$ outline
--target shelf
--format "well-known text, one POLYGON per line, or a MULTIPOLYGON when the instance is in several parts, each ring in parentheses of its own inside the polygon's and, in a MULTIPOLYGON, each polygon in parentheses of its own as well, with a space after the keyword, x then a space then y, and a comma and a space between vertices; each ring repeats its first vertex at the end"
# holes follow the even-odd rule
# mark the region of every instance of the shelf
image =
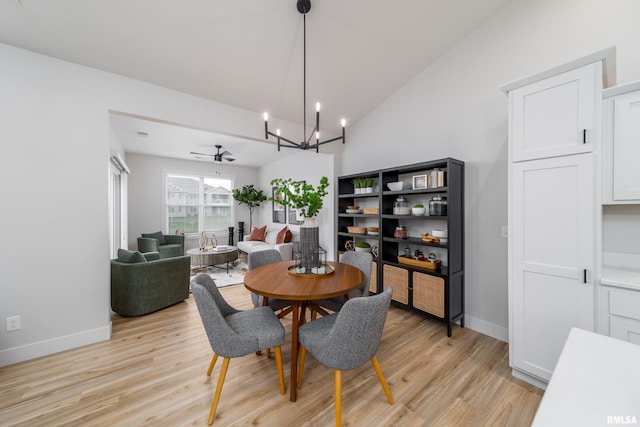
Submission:
POLYGON ((396 267, 406 269, 410 271, 414 271, 447 279, 448 275, 448 266, 443 266, 436 270, 432 270, 418 267, 406 264, 401 264, 397 262, 384 261, 385 264, 392 265, 396 267))
POLYGON ((356 193, 350 194, 342 194, 338 195, 338 198, 357 198, 374 197, 378 197, 380 193, 376 192, 373 192, 375 193, 366 193, 354 194, 356 193))
POLYGON ((360 234, 354 233, 342 232, 338 232, 339 237, 340 236, 353 237, 357 237, 371 239, 376 240, 380 237, 377 235, 360 234))
POLYGON ((443 187, 432 188, 418 189, 411 189, 395 191, 385 190, 383 192, 383 196, 394 196, 403 195, 422 194, 445 193, 448 191, 448 187, 443 187))
POLYGON ((384 219, 400 219, 423 220, 447 220, 447 216, 440 216, 418 215, 399 215, 387 214, 383 214, 380 216, 384 219))
POLYGON ((447 336, 451 336, 453 325, 458 319, 464 328, 464 162, 450 158, 434 160, 338 177, 336 185, 336 246, 338 257, 344 253, 347 241, 367 241, 378 246, 378 257, 372 273, 376 279, 371 289, 373 293, 381 293, 387 285, 394 287, 394 302, 409 310, 432 316, 447 324, 447 336), (428 202, 436 195, 446 197, 448 215, 443 216, 415 215, 392 215, 395 200, 400 196, 405 196, 409 207, 421 202, 428 209, 428 202), (408 245, 412 251, 417 249, 425 253, 433 252, 448 264, 436 270, 399 263, 397 256, 403 254, 408 245), (445 187, 413 189, 411 184, 416 176, 430 175, 434 168, 445 170, 445 187), (449 230, 449 239, 443 244, 422 241, 421 234, 436 228, 449 230), (371 178, 375 180, 375 192, 356 194, 353 181, 357 178, 371 178), (347 226, 364 227, 375 224, 381 233, 377 236, 347 232, 347 226), (345 212, 346 206, 356 206, 377 210, 377 214, 350 214, 345 212), (400 224, 405 225, 412 236, 401 240, 393 237, 395 228, 400 224), (404 190, 390 191, 386 183, 404 181, 404 190), (431 286, 432 281, 438 282, 438 286, 431 286), (439 310, 432 310, 432 306, 439 310))
POLYGON ((340 213, 339 212, 338 217, 343 218, 376 218, 380 215, 376 214, 362 214, 364 213, 356 214, 340 213))
POLYGON ((405 239, 400 239, 392 237, 383 237, 383 241, 388 242, 392 242, 409 244, 416 245, 427 246, 437 248, 444 248, 444 249, 448 248, 448 244, 433 243, 429 242, 424 242, 418 237, 409 237, 405 239))

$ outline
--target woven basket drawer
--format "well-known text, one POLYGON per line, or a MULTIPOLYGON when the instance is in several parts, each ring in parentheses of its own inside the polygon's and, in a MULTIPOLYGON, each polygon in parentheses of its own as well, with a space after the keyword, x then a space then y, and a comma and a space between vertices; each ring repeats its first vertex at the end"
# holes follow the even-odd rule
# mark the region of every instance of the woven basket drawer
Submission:
POLYGON ((442 318, 444 318, 444 279, 437 277, 417 272, 413 272, 413 305, 414 307, 442 318))
POLYGON ((373 260, 370 278, 370 289, 369 287, 370 292, 377 293, 377 263, 373 260))
POLYGON ((408 278, 409 280, 408 270, 401 268, 385 264, 383 267, 384 281, 384 285, 385 289, 390 286, 393 287, 393 294, 392 299, 403 304, 408 304, 408 278))

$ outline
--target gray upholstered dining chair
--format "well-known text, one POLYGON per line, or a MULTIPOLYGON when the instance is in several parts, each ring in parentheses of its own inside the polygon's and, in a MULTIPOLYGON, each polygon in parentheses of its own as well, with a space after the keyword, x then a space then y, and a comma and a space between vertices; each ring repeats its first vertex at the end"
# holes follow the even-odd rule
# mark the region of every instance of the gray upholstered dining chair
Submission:
MULTIPOLYGON (((248 254, 248 270, 252 270, 261 266, 282 261, 282 257, 279 251, 275 249, 270 249, 266 250, 256 251, 248 254)), ((292 302, 290 301, 269 298, 268 305, 273 311, 283 310, 278 314, 278 318, 282 318, 291 311, 292 302)), ((263 304, 263 297, 252 292, 251 295, 252 302, 255 307, 261 307, 263 304)))
POLYGON ((315 320, 300 327, 298 336, 301 346, 298 376, 298 387, 301 387, 304 368, 304 364, 307 351, 311 353, 319 363, 334 370, 336 427, 341 425, 342 385, 342 371, 357 368, 371 361, 388 400, 390 404, 394 403, 391 393, 377 361, 376 354, 379 345, 392 295, 392 288, 388 287, 383 293, 367 298, 356 298, 348 300, 339 312, 315 320))
MULTIPOLYGON (((360 287, 348 293, 349 299, 359 297, 365 297, 369 295, 369 289, 371 273, 373 258, 371 253, 367 252, 347 251, 342 256, 340 262, 359 268, 364 274, 365 278, 360 287)), ((314 301, 315 304, 323 308, 325 308, 335 312, 339 311, 345 302, 344 296, 339 296, 331 298, 314 301)), ((314 311, 313 315, 314 319, 316 314, 314 311)))
POLYGON ((285 393, 281 347, 284 342, 284 328, 273 312, 269 307, 259 307, 251 310, 241 311, 230 306, 221 295, 212 278, 206 274, 198 274, 191 282, 191 288, 210 344, 214 354, 206 375, 210 375, 219 355, 224 357, 209 415, 208 424, 212 424, 214 419, 228 367, 231 358, 244 356, 271 347, 275 348, 279 385, 281 395, 285 393))

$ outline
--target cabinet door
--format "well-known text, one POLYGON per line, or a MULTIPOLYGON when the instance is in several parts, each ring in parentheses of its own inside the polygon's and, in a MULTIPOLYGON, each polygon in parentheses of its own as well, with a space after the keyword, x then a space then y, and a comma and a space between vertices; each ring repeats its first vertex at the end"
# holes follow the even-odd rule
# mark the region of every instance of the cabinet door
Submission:
POLYGON ((520 161, 593 151, 594 141, 599 137, 596 116, 600 111, 598 107, 602 88, 602 64, 598 62, 513 90, 511 94, 511 129, 512 161, 520 161))
POLYGON ((437 316, 441 318, 445 318, 445 284, 444 279, 418 272, 413 272, 412 278, 413 298, 413 306, 416 308, 437 316))
POLYGON ((593 331, 593 291, 592 274, 594 263, 594 156, 589 153, 585 154, 517 163, 512 164, 511 217, 512 235, 511 239, 510 306, 510 342, 511 362, 513 367, 544 380, 549 380, 569 331, 573 326, 593 331))
POLYGON ((640 321, 617 317, 612 315, 610 318, 610 326, 609 335, 614 338, 640 345, 640 321))
POLYGON ((613 167, 613 201, 621 201, 640 200, 640 169, 637 164, 640 157, 640 90, 615 97, 614 104, 613 167))
POLYGON ((392 299, 403 304, 408 304, 409 288, 408 290, 409 278, 408 270, 390 265, 384 264, 383 269, 384 278, 383 280, 384 286, 383 290, 389 287, 393 287, 393 292, 392 299))

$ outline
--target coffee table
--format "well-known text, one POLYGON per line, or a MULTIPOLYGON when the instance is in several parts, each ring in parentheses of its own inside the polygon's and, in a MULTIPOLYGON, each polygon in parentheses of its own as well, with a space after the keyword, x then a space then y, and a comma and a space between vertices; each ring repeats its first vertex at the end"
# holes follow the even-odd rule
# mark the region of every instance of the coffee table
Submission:
POLYGON ((228 273, 229 269, 229 263, 238 259, 238 248, 234 246, 225 246, 225 249, 218 249, 214 248, 203 251, 198 248, 194 248, 187 250, 187 254, 193 258, 197 258, 198 264, 201 268, 205 268, 207 266, 224 269, 225 267, 220 267, 221 264, 226 264, 226 272, 228 273))

